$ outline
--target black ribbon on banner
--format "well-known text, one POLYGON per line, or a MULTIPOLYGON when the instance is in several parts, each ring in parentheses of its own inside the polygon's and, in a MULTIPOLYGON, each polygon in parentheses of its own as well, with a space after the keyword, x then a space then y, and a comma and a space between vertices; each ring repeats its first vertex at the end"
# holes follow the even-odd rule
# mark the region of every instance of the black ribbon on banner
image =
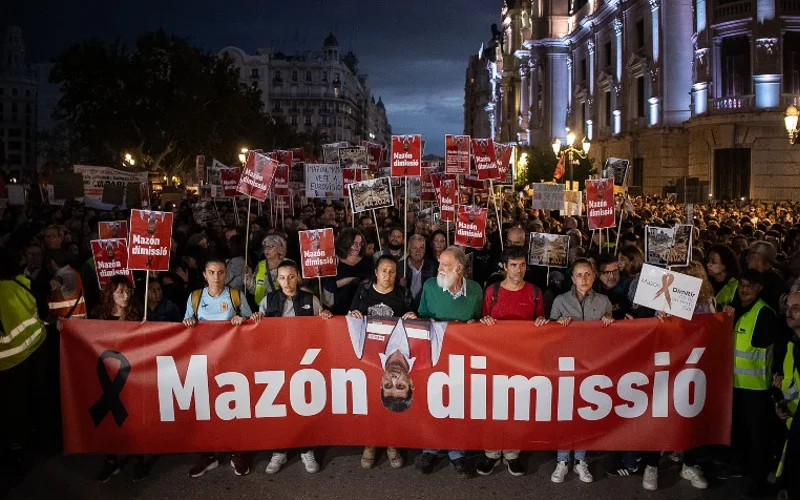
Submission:
POLYGON ((99 382, 102 388, 103 394, 89 410, 91 416, 95 425, 98 426, 104 419, 110 411, 118 426, 121 426, 128 416, 128 413, 120 399, 120 395, 131 370, 131 366, 126 357, 117 351, 107 350, 101 354, 98 359, 96 368, 99 382), (120 364, 117 375, 112 382, 104 363, 104 359, 112 358, 118 360, 120 364))

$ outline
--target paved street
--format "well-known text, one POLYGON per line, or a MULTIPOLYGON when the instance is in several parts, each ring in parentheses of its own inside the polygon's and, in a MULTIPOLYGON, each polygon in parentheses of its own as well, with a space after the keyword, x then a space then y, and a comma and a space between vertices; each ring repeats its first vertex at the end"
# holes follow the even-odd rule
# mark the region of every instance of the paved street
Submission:
POLYGON ((511 477, 504 468, 498 468, 491 476, 459 481, 444 459, 439 460, 434 474, 422 477, 409 465, 400 470, 391 470, 383 454, 374 470, 366 471, 359 467, 360 450, 352 447, 317 450, 323 468, 315 475, 307 475, 297 454, 290 455, 290 462, 276 475, 270 476, 263 472, 270 455, 262 453, 257 456, 254 472, 244 477, 236 477, 228 461, 199 479, 188 478, 187 471, 195 460, 196 455, 173 455, 160 457, 153 465, 150 477, 139 483, 132 483, 132 463, 106 484, 98 484, 93 480, 101 465, 102 458, 97 456, 54 457, 38 465, 22 484, 16 487, 9 496, 10 500, 59 499, 218 499, 222 500, 279 498, 372 499, 391 497, 404 499, 433 498, 484 499, 488 498, 517 499, 527 498, 558 499, 728 499, 739 498, 735 481, 713 481, 709 491, 696 490, 678 476, 678 466, 667 461, 661 462, 660 491, 650 493, 642 489, 640 477, 608 479, 603 472, 605 458, 598 454, 589 456, 596 482, 584 485, 571 471, 564 484, 552 484, 549 478, 554 463, 552 453, 539 452, 525 455, 529 473, 521 478, 511 477))

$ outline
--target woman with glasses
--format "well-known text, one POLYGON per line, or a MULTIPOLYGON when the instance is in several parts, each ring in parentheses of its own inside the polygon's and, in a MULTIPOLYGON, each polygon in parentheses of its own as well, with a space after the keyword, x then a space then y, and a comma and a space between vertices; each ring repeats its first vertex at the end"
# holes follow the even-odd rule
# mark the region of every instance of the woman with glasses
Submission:
POLYGON ((327 278, 322 282, 327 296, 326 300, 333 303, 331 308, 333 315, 346 315, 350 309, 354 297, 360 283, 365 280, 370 280, 373 275, 373 262, 365 257, 365 238, 360 230, 352 228, 345 228, 335 237, 335 250, 338 258, 337 275, 331 278, 327 278))

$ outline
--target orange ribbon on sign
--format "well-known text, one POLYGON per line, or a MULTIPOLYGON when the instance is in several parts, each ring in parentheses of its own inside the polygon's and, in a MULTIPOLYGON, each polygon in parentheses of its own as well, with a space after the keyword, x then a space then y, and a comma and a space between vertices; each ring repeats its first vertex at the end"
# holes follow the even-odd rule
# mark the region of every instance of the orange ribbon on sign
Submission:
POLYGON ((666 274, 662 276, 662 286, 656 293, 653 298, 654 300, 664 293, 668 308, 672 309, 671 308, 671 298, 669 288, 674 281, 674 275, 670 274, 666 274))

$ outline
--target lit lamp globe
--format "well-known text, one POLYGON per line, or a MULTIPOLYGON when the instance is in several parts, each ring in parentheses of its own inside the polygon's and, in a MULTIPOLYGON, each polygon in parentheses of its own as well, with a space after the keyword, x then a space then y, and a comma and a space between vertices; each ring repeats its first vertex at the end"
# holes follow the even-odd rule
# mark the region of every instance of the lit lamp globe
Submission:
POLYGON ((588 155, 590 148, 591 145, 589 141, 585 136, 582 141, 582 147, 584 154, 588 155))
POLYGON ((784 119, 785 125, 786 130, 790 138, 790 142, 794 143, 797 135, 797 130, 798 118, 800 115, 800 111, 798 111, 798 108, 793 105, 789 105, 786 110, 784 119))
POLYGON ((552 144, 552 148, 555 155, 558 156, 560 152, 561 148, 561 143, 560 139, 556 138, 553 142, 552 144))
POLYGON ((574 133, 570 131, 567 135, 566 137, 567 145, 570 147, 572 147, 576 139, 576 137, 574 133))

